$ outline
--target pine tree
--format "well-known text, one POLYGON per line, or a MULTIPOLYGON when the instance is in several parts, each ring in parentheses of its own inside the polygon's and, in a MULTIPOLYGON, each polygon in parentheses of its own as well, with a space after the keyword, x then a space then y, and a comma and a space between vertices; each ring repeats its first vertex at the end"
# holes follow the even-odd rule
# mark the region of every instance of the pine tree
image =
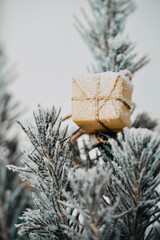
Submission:
POLYGON ((26 237, 21 237, 18 233, 17 235, 17 230, 14 225, 15 224, 20 222, 19 217, 24 209, 28 206, 31 199, 29 196, 29 190, 27 190, 24 183, 22 183, 18 175, 16 175, 12 172, 7 170, 6 165, 10 164, 14 164, 18 165, 19 161, 22 156, 18 149, 18 139, 15 135, 13 138, 11 131, 13 130, 13 125, 16 118, 18 115, 17 103, 13 103, 12 98, 10 94, 7 90, 7 84, 9 84, 11 77, 6 66, 6 60, 4 52, 2 46, 0 46, 0 240, 15 240, 26 239, 26 237))
POLYGON ((134 73, 142 67, 149 61, 146 55, 137 60, 137 55, 134 51, 137 44, 132 43, 128 38, 124 36, 125 25, 127 18, 135 9, 134 0, 87 0, 88 4, 89 4, 92 16, 89 18, 85 10, 82 7, 82 13, 86 22, 85 27, 75 15, 75 24, 78 31, 88 46, 95 60, 96 64, 97 65, 93 65, 93 71, 96 72, 114 71, 115 72, 126 69, 133 73, 134 73))
MULTIPOLYGON (((31 152, 27 154, 28 159, 23 161, 23 167, 9 166, 10 169, 20 172, 21 177, 37 190, 38 188, 38 193, 32 195, 36 209, 34 210, 29 209, 25 211, 21 218, 23 223, 18 224, 19 232, 22 235, 28 234, 30 239, 71 239, 76 240, 80 239, 93 240, 156 240, 160 239, 160 209, 159 205, 160 199, 160 195, 158 189, 160 182, 160 136, 154 131, 158 122, 153 120, 145 113, 138 115, 130 129, 125 128, 123 133, 118 133, 116 137, 107 133, 99 133, 100 137, 109 143, 99 143, 95 156, 91 158, 90 149, 84 139, 83 149, 80 148, 77 142, 73 143, 70 141, 72 136, 66 137, 67 129, 63 129, 62 124, 62 120, 58 112, 53 108, 50 110, 45 110, 39 107, 37 113, 34 113, 35 124, 25 126, 20 123, 21 127, 29 137, 32 147, 31 152)), ((146 64, 148 60, 146 56, 138 60, 133 52, 135 45, 124 38, 123 33, 127 17, 132 13, 135 8, 133 0, 88 0, 93 17, 89 18, 87 13, 83 10, 82 11, 89 25, 87 30, 76 17, 76 21, 78 29, 91 50, 95 59, 94 72, 113 71, 118 71, 126 69, 134 73, 146 64)))

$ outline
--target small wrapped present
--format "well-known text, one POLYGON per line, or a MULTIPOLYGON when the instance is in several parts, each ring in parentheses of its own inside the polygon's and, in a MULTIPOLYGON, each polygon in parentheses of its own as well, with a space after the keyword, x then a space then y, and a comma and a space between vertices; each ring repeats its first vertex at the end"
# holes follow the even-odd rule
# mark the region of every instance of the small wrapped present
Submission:
POLYGON ((73 78, 72 93, 72 120, 79 126, 87 133, 94 133, 97 131, 112 131, 117 132, 121 131, 125 127, 130 127, 130 119, 131 97, 133 88, 131 82, 131 74, 127 71, 117 72, 106 72, 98 74, 89 75, 84 77, 73 78))

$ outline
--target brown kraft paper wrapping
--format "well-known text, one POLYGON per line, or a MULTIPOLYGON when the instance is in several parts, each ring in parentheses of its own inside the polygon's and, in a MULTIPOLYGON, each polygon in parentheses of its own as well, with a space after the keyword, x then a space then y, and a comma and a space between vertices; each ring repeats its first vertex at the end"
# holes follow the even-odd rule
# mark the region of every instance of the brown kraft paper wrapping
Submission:
POLYGON ((131 82, 131 74, 127 71, 123 71, 118 73, 114 72, 108 72, 97 74, 90 75, 82 77, 73 78, 72 91, 72 120, 87 133, 95 133, 96 131, 100 131, 105 132, 109 130, 117 132, 122 130, 125 127, 130 127, 130 111, 132 91, 133 89, 131 82))

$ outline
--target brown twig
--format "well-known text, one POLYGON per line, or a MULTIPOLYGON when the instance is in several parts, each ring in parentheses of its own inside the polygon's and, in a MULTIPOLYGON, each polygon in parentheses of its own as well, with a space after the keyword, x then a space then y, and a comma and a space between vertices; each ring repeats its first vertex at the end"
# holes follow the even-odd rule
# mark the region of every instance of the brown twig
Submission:
POLYGON ((64 118, 61 120, 64 121, 70 119, 72 116, 73 115, 69 115, 64 118))
POLYGON ((138 187, 138 181, 140 174, 140 172, 137 164, 136 169, 138 178, 136 182, 135 180, 134 186, 135 192, 134 191, 135 203, 133 211, 132 209, 133 219, 131 227, 133 239, 137 240, 137 233, 135 227, 135 218, 134 220, 135 215, 135 211, 137 207, 138 202, 140 197, 140 189, 138 187))
POLYGON ((80 137, 86 133, 81 129, 75 134, 74 134, 72 138, 71 139, 72 144, 73 143, 80 137))

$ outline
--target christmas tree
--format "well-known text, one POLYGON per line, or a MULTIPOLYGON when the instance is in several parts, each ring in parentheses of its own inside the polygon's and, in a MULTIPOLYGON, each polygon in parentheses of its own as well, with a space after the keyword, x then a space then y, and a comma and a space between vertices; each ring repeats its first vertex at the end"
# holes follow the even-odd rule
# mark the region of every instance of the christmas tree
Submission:
MULTIPOLYGON (((156 240, 160 239, 160 232, 159 228, 160 218, 160 209, 159 205, 160 199, 158 188, 160 181, 160 138, 155 131, 157 123, 153 120, 145 113, 140 114, 131 125, 131 128, 124 128, 123 132, 117 133, 110 131, 102 132, 98 132, 99 143, 96 147, 94 155, 91 155, 91 149, 84 138, 82 149, 77 141, 73 141, 73 137, 78 133, 74 133, 70 136, 67 135, 67 128, 64 129, 62 125, 63 120, 60 116, 60 111, 56 111, 54 107, 50 110, 45 110, 38 106, 38 111, 34 113, 35 124, 25 126, 20 123, 22 128, 29 138, 32 146, 31 152, 27 153, 27 157, 23 162, 22 167, 13 166, 9 166, 10 169, 20 172, 21 178, 33 187, 37 189, 37 194, 33 193, 33 199, 35 206, 35 210, 27 209, 21 217, 22 223, 17 225, 20 235, 28 235, 30 239, 72 239, 76 240, 80 239, 93 240, 156 240)), ((136 46, 124 37, 124 30, 126 19, 135 9, 134 1, 130 0, 88 0, 92 15, 91 17, 82 9, 83 14, 88 24, 88 28, 84 27, 76 17, 76 25, 78 30, 83 38, 87 43, 93 54, 95 61, 93 68, 93 72, 104 72, 108 71, 117 72, 124 70, 130 71, 133 74, 146 64, 148 60, 146 56, 137 60, 134 50, 136 46)))
POLYGON ((18 138, 15 136, 13 136, 13 131, 15 119, 19 116, 18 112, 19 112, 17 104, 13 101, 10 93, 8 93, 7 86, 11 82, 12 77, 6 63, 6 58, 2 46, 0 46, 0 154, 0 215, 0 240, 9 240, 13 239, 18 240, 23 239, 27 239, 26 236, 20 236, 17 232, 17 230, 14 225, 20 222, 19 218, 25 208, 31 206, 30 191, 27 189, 25 184, 20 180, 19 176, 10 171, 5 166, 9 164, 14 164, 18 165, 22 156, 22 155, 18 149, 18 138))

